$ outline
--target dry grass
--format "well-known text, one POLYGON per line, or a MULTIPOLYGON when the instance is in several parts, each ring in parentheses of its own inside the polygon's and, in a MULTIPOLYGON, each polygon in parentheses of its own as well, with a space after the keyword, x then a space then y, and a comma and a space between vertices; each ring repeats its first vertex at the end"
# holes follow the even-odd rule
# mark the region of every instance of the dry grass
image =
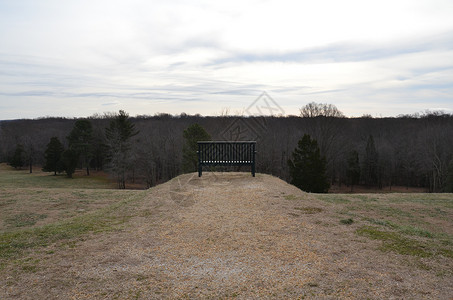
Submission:
POLYGON ((90 176, 86 176, 85 170, 77 170, 73 176, 73 178, 69 178, 63 173, 54 176, 52 172, 43 172, 40 168, 36 167, 33 168, 33 173, 30 174, 28 169, 16 170, 12 168, 4 163, 0 163, 0 187, 5 188, 52 188, 63 188, 70 189, 74 188, 97 189, 108 189, 115 188, 115 186, 108 178, 104 172, 98 171, 91 171, 90 176))
MULTIPOLYGON (((307 194, 276 178, 261 174, 254 178, 247 173, 206 173, 200 179, 194 174, 187 174, 147 191, 126 191, 130 196, 106 190, 82 190, 86 195, 72 195, 77 191, 60 189, 68 197, 74 197, 62 211, 68 211, 68 219, 61 214, 48 224, 58 224, 63 229, 72 224, 95 223, 85 230, 32 246, 21 255, 5 258, 0 278, 0 298, 37 299, 59 298, 70 299, 110 299, 259 298, 388 299, 416 298, 450 299, 453 294, 453 195, 440 194, 332 195, 307 194), (86 199, 85 212, 77 212, 76 199, 86 199)), ((13 191, 0 202, 15 202, 6 204, 12 212, 1 216, 5 233, 33 230, 37 232, 48 225, 41 225, 49 216, 51 197, 59 197, 54 190, 39 189, 44 196, 37 195, 35 188, 16 196, 13 191), (33 205, 33 199, 44 203, 44 208, 19 211, 20 198, 26 198, 27 207, 33 205), (29 224, 17 227, 8 217, 15 210, 29 224)))

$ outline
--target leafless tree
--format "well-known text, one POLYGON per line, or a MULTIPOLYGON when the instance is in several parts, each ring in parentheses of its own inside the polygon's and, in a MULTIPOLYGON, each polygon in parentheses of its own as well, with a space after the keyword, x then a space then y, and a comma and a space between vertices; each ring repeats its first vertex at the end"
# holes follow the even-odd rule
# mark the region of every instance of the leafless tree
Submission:
POLYGON ((304 106, 305 107, 300 108, 300 116, 306 118, 310 118, 319 117, 321 116, 326 117, 343 118, 344 114, 340 111, 338 109, 335 105, 332 104, 311 102, 304 106))

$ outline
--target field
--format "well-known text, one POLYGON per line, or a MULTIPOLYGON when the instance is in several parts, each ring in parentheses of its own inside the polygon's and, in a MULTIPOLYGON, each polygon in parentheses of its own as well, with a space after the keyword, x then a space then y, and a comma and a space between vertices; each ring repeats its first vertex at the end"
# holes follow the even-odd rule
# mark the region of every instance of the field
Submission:
POLYGON ((453 299, 453 194, 394 193, 390 194, 307 194, 273 176, 259 174, 254 178, 248 173, 205 173, 200 179, 195 174, 186 174, 148 190, 114 190, 104 176, 85 176, 78 174, 74 180, 37 171, 32 174, 0 165, 0 299, 137 299, 236 298, 351 299, 408 299, 453 299))

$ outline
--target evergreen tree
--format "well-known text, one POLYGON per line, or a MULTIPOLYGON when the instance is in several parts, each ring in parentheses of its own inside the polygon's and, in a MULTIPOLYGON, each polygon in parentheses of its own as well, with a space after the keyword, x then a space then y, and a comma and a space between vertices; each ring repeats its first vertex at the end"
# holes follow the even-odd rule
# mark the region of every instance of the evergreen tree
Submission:
POLYGON ((326 193, 330 187, 326 174, 326 159, 320 155, 320 150, 316 140, 311 139, 310 135, 305 134, 302 139, 298 141, 298 146, 292 154, 293 160, 288 160, 289 170, 290 168, 291 183, 301 189, 307 192, 326 193))
POLYGON ((82 168, 86 167, 87 176, 89 173, 89 169, 90 161, 93 155, 93 131, 91 123, 89 120, 77 120, 72 130, 67 138, 69 142, 69 148, 73 151, 72 155, 77 155, 77 161, 81 160, 82 168))
POLYGON ((73 178, 73 174, 75 171, 78 161, 78 157, 79 159, 78 153, 74 150, 70 149, 66 149, 62 154, 61 157, 61 161, 64 169, 66 173, 69 178, 73 178))
POLYGON ((378 170, 378 153, 375 146, 374 139, 372 135, 370 135, 367 142, 364 160, 363 165, 363 170, 362 172, 364 181, 366 185, 377 185, 379 177, 378 170))
POLYGON ((126 179, 126 174, 130 167, 131 162, 130 155, 131 145, 132 147, 131 138, 138 134, 134 124, 130 121, 128 114, 121 110, 120 110, 118 115, 110 122, 109 127, 106 128, 106 134, 108 153, 108 160, 110 169, 116 177, 119 189, 125 189, 126 179))
POLYGON ((14 154, 10 162, 10 165, 16 169, 18 168, 20 169, 24 166, 25 162, 24 155, 25 157, 25 151, 23 145, 19 144, 17 144, 14 154))
POLYGON ((63 171, 63 165, 61 161, 61 156, 64 150, 64 148, 62 144, 57 137, 52 137, 46 148, 45 153, 45 164, 42 169, 45 172, 54 172, 54 176, 55 175, 59 172, 63 171))
POLYGON ((197 169, 198 159, 197 152, 198 148, 197 143, 199 141, 207 141, 211 140, 211 137, 206 131, 203 127, 196 123, 189 126, 185 131, 184 129, 183 135, 185 142, 183 146, 183 165, 182 165, 184 173, 195 172, 197 169))
POLYGON ((349 153, 347 160, 347 168, 346 172, 347 182, 351 187, 351 191, 352 191, 354 185, 359 183, 360 177, 360 172, 359 155, 357 151, 354 150, 349 153))

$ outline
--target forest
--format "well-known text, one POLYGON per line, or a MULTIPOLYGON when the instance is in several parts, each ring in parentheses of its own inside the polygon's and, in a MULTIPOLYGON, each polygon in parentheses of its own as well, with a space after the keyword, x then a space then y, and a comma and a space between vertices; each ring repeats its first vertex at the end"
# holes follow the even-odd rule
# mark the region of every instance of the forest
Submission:
MULTIPOLYGON (((222 115, 213 117, 187 114, 175 115, 164 114, 136 116, 128 118, 132 125, 124 175, 124 183, 139 182, 145 187, 150 187, 168 180, 186 171, 183 166, 184 131, 193 124, 199 124, 213 140, 257 140, 257 172, 271 174, 287 181, 291 180, 288 162, 299 141, 306 134, 310 135, 317 143, 326 163, 326 175, 331 186, 360 186, 391 190, 395 186, 411 188, 422 188, 427 192, 453 192, 453 115, 440 112, 428 112, 423 114, 399 116, 392 118, 375 118, 368 116, 357 118, 347 118, 337 111, 316 111, 307 106, 300 116, 265 116, 259 117, 222 115)), ((82 119, 46 117, 38 119, 27 119, 0 121, 0 162, 13 162, 19 151, 22 159, 13 165, 18 168, 41 167, 45 165, 46 150, 52 137, 57 137, 65 149, 71 142, 70 136, 76 123, 82 119)), ((112 122, 119 115, 113 112, 86 118, 92 129, 89 162, 79 158, 74 167, 90 170, 104 170, 112 175, 112 160, 108 153, 112 122)))

